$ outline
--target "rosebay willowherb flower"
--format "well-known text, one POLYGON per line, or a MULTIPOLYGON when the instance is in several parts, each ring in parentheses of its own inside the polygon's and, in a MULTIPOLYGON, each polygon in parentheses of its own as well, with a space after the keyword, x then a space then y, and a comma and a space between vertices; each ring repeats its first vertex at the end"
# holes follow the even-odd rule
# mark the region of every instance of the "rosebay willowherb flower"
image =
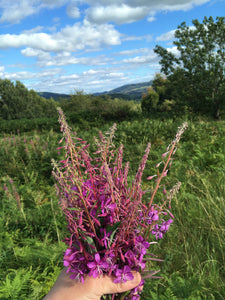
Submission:
POLYGON ((113 139, 116 129, 115 123, 104 136, 101 132, 95 141, 97 150, 93 153, 89 153, 89 146, 87 142, 76 136, 68 125, 61 109, 59 107, 59 119, 63 136, 60 142, 64 144, 65 158, 57 163, 53 160, 53 175, 56 180, 56 187, 60 205, 67 219, 68 235, 64 240, 68 247, 64 254, 63 261, 68 273, 72 279, 77 279, 83 282, 86 276, 98 277, 105 273, 113 277, 115 283, 124 282, 133 278, 133 270, 141 273, 143 279, 139 287, 123 295, 106 295, 103 299, 139 299, 145 278, 160 278, 156 276, 157 270, 146 270, 149 261, 159 260, 155 255, 150 253, 151 245, 157 242, 168 231, 173 220, 173 216, 168 209, 172 198, 179 189, 180 183, 167 192, 163 181, 166 176, 176 150, 176 147, 187 125, 185 122, 179 129, 175 138, 162 156, 162 161, 157 165, 163 165, 162 171, 148 177, 152 182, 149 201, 143 201, 142 176, 151 146, 147 145, 143 158, 131 186, 127 182, 129 163, 123 164, 123 148, 122 144, 117 150, 113 143, 113 139), (158 190, 163 190, 161 203, 154 203, 154 199, 158 190))

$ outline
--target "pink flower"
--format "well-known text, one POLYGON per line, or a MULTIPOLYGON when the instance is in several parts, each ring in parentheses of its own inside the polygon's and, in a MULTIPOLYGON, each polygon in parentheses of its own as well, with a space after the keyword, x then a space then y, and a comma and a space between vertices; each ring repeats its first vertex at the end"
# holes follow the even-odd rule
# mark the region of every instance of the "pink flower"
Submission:
POLYGON ((65 267, 68 267, 71 263, 71 262, 74 258, 75 257, 75 253, 73 252, 71 248, 68 248, 65 252, 64 254, 63 263, 65 267))
POLYGON ((134 277, 129 266, 125 265, 123 269, 117 269, 115 273, 116 278, 114 279, 114 283, 120 283, 120 282, 124 283, 128 281, 129 280, 133 280, 134 277))
POLYGON ((104 273, 102 272, 105 271, 106 271, 108 267, 108 263, 103 259, 101 259, 99 253, 96 253, 95 256, 95 260, 93 262, 89 262, 87 265, 90 270, 89 275, 89 276, 93 276, 95 278, 104 273))

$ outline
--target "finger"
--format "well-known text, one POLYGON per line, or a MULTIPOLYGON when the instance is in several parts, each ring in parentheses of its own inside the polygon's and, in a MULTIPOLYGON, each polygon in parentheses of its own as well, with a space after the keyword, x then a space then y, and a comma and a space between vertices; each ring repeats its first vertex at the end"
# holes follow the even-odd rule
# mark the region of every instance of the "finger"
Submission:
POLYGON ((141 281, 141 277, 140 273, 136 272, 133 272, 133 274, 134 278, 131 280, 124 283, 114 283, 112 277, 102 277, 100 280, 102 284, 101 287, 103 295, 104 294, 109 294, 120 293, 131 290, 132 289, 139 285, 141 281))

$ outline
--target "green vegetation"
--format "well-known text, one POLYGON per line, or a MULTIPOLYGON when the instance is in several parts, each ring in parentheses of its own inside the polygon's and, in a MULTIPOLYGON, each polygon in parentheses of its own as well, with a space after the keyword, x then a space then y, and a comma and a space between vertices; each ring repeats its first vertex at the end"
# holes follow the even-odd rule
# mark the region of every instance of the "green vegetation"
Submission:
POLYGON ((28 91, 28 89, 19 81, 13 82, 7 79, 0 79, 0 119, 7 120, 23 119, 24 118, 28 119, 44 117, 52 117, 56 115, 56 104, 53 99, 47 100, 41 97, 33 90, 28 91))
MULTIPOLYGON (((172 204, 172 211, 175 216, 175 221, 167 237, 158 243, 153 250, 166 261, 154 266, 161 269, 162 279, 149 281, 145 286, 143 299, 225 299, 225 272, 224 268, 225 260, 225 220, 224 216, 225 202, 224 174, 225 154, 224 122, 189 121, 189 128, 185 134, 169 175, 171 179, 171 184, 178 180, 182 181, 182 189, 172 204)), ((0 220, 1 232, 0 236, 1 256, 0 299, 42 299, 54 282, 62 267, 62 252, 65 247, 61 241, 66 235, 66 231, 64 219, 58 206, 51 174, 51 158, 59 159, 64 156, 57 147, 61 136, 59 131, 20 133, 2 136, 0 142, 1 162, 0 171, 1 185, 0 189, 1 205, 0 220)), ((134 175, 145 148, 147 141, 151 141, 152 148, 147 168, 145 172, 145 177, 153 173, 154 165, 159 161, 162 154, 182 121, 169 119, 165 121, 144 119, 142 120, 124 121, 119 124, 115 140, 115 144, 123 143, 125 147, 125 159, 129 159, 131 167, 130 175, 134 175)), ((85 130, 74 124, 73 129, 86 140, 93 142, 93 136, 98 134, 98 130, 106 131, 112 123, 85 130)), ((144 184, 147 189, 147 180, 144 184)))
POLYGON ((58 116, 55 108, 60 105, 67 116, 72 122, 75 122, 86 128, 97 122, 98 125, 110 120, 120 122, 124 120, 132 119, 141 116, 141 111, 140 104, 136 101, 119 98, 115 95, 112 96, 108 95, 97 96, 85 94, 80 91, 64 98, 58 98, 56 102, 53 98, 46 99, 38 95, 35 91, 31 90, 29 91, 21 82, 17 81, 14 83, 8 79, 2 80, 0 78, 0 132, 5 133, 16 133, 18 129, 22 132, 29 131, 30 129, 43 130, 50 128, 56 129, 58 124, 57 122, 58 116))
POLYGON ((212 116, 218 119, 224 114, 225 104, 225 58, 224 54, 225 44, 224 38, 225 28, 225 17, 217 17, 215 22, 212 17, 205 17, 202 23, 197 20, 193 20, 193 27, 188 27, 184 21, 175 32, 175 40, 173 43, 176 47, 176 55, 170 51, 160 46, 155 46, 155 52, 160 56, 161 72, 167 75, 168 83, 170 87, 170 99, 173 99, 180 110, 184 111, 188 109, 195 113, 199 113, 212 116))

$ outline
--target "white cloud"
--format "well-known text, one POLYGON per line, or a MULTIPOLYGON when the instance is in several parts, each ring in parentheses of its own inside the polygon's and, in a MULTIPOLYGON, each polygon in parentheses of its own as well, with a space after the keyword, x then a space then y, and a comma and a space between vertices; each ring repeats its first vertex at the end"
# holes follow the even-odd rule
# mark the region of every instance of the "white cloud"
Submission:
POLYGON ((87 87, 84 92, 90 93, 100 91, 110 90, 121 85, 122 82, 127 83, 129 79, 123 72, 119 71, 115 68, 101 68, 96 70, 90 69, 80 73, 66 75, 60 74, 60 71, 51 74, 47 77, 42 80, 40 72, 38 76, 36 76, 32 73, 28 74, 33 81, 32 85, 31 87, 37 91, 50 91, 62 93, 73 93, 77 90, 81 90, 83 86, 87 87), (40 80, 33 82, 40 76, 40 80))
POLYGON ((23 33, 18 35, 12 34, 4 34, 0 35, 0 48, 4 49, 12 47, 15 48, 25 47, 50 52, 71 51, 75 51, 82 50, 86 48, 95 48, 100 47, 104 45, 117 45, 121 43, 120 38, 120 34, 113 26, 109 24, 105 24, 93 26, 88 22, 84 20, 84 24, 76 23, 72 26, 68 26, 64 28, 60 31, 56 33, 51 35, 46 33, 23 33))
POLYGON ((42 68, 47 67, 57 66, 76 65, 89 65, 96 66, 105 65, 108 63, 112 62, 112 58, 109 57, 104 55, 100 55, 92 57, 79 57, 68 51, 65 51, 59 52, 55 55, 45 51, 28 47, 28 48, 23 49, 21 50, 21 54, 26 57, 36 57, 38 66, 42 68))
POLYGON ((134 22, 147 17, 148 21, 152 22, 155 18, 156 11, 162 11, 166 10, 171 11, 175 11, 180 10, 185 11, 190 9, 194 6, 200 5, 210 1, 211 0, 157 0, 159 1, 151 0, 82 0, 78 1, 72 0, 22 0, 18 1, 12 0, 0 0, 0 7, 1 15, 0 22, 13 23, 18 23, 23 19, 27 17, 38 13, 42 9, 51 9, 62 6, 67 4, 67 12, 70 17, 75 18, 80 17, 79 4, 85 3, 90 6, 86 11, 88 20, 98 24, 103 23, 114 22, 118 24, 134 22))
POLYGON ((152 63, 158 62, 158 58, 157 54, 155 54, 153 50, 149 50, 147 54, 143 54, 142 56, 137 56, 129 58, 124 59, 122 62, 127 64, 131 64, 140 65, 152 63))
POLYGON ((149 51, 149 49, 147 48, 139 48, 141 49, 137 49, 127 50, 121 51, 118 53, 116 54, 118 55, 122 55, 129 56, 142 53, 148 53, 149 51))
POLYGON ((42 26, 36 26, 35 28, 27 29, 29 30, 25 30, 21 33, 27 34, 30 34, 39 32, 43 31, 44 27, 42 26))
POLYGON ((50 53, 40 50, 31 48, 21 49, 21 54, 26 57, 37 57, 38 61, 46 61, 50 60, 51 56, 50 57, 50 53))
POLYGON ((178 57, 179 55, 180 57, 180 50, 179 52, 176 46, 175 46, 171 48, 167 48, 167 51, 173 54, 178 57))
POLYGON ((171 30, 173 31, 170 31, 161 35, 156 38, 156 41, 165 41, 172 40, 174 39, 174 35, 176 30, 171 30))
POLYGON ((68 0, 32 0, 38 3, 42 3, 40 5, 45 7, 52 8, 58 7, 62 6, 68 2, 71 2, 68 0))
POLYGON ((99 24, 101 23, 114 22, 118 24, 129 23, 143 19, 146 17, 149 22, 155 21, 155 16, 158 11, 179 11, 177 10, 185 11, 190 10, 193 6, 200 5, 204 3, 211 1, 209 0, 157 0, 159 1, 151 0, 124 0, 120 1, 108 0, 96 0, 93 4, 93 1, 89 0, 83 0, 83 2, 87 3, 91 6, 87 11, 87 19, 91 22, 99 24))
POLYGON ((153 10, 168 10, 172 11, 181 10, 187 10, 192 8, 193 6, 198 5, 209 2, 211 0, 161 0, 157 1, 151 0, 132 0, 130 1, 134 4, 132 5, 146 5, 152 9, 153 10))
POLYGON ((31 73, 33 72, 23 71, 19 71, 15 73, 13 72, 5 72, 2 74, 2 78, 6 78, 12 80, 23 80, 38 79, 47 78, 53 78, 62 72, 63 71, 59 68, 52 68, 54 69, 49 69, 39 72, 31 73))
POLYGON ((120 72, 110 72, 106 74, 106 77, 109 78, 120 78, 124 77, 124 73, 120 72))
MULTIPOLYGON (((164 33, 156 38, 156 41, 167 41, 174 40, 175 37, 175 33, 177 29, 173 30, 172 30, 168 32, 164 33)), ((196 29, 195 26, 189 26, 190 31, 191 30, 195 30, 196 29)))
POLYGON ((50 57, 46 59, 41 57, 37 57, 38 59, 38 65, 41 67, 59 66, 74 65, 89 65, 96 66, 105 65, 105 64, 110 62, 110 58, 105 57, 107 56, 87 57, 78 57, 70 55, 66 56, 56 55, 57 56, 50 57))
POLYGON ((146 8, 144 7, 139 6, 135 7, 131 7, 125 4, 124 4, 119 5, 99 6, 94 6, 88 9, 87 12, 87 19, 92 22, 100 24, 103 23, 107 23, 108 21, 112 21, 118 24, 129 23, 142 19, 148 14, 148 10, 146 13, 146 8))
POLYGON ((148 42, 152 41, 153 35, 149 34, 148 35, 140 36, 124 35, 122 36, 122 40, 125 41, 135 41, 142 40, 146 40, 146 42, 148 42))
POLYGON ((156 13, 153 13, 146 19, 150 22, 152 22, 156 20, 155 16, 153 15, 156 13))
POLYGON ((6 34, 0 35, 0 48, 11 48, 9 47, 15 48, 19 48, 25 46, 29 46, 36 49, 40 49, 46 51, 56 51, 60 48, 59 43, 60 42, 53 38, 49 35, 45 33, 32 33, 34 34, 27 33, 23 33, 18 35, 14 34, 6 34))
POLYGON ((82 73, 85 75, 94 75, 98 74, 98 71, 97 70, 89 69, 91 70, 85 71, 82 73))
POLYGON ((0 19, 0 23, 6 22, 9 23, 17 23, 19 22, 26 17, 31 15, 35 13, 36 12, 35 7, 31 4, 33 4, 33 1, 27 0, 16 1, 10 0, 6 1, 2 0, 0 3, 0 7, 3 11, 0 19))
POLYGON ((49 9, 53 9, 53 8, 62 6, 67 3, 71 1, 69 0, 22 0, 18 1, 12 0, 0 0, 0 11, 2 11, 0 21, 0 23, 18 23, 22 20, 29 16, 39 13, 40 10, 45 8, 49 9))
POLYGON ((80 16, 80 12, 79 8, 72 3, 69 5, 68 4, 67 11, 66 9, 67 15, 71 18, 79 18, 80 16))

